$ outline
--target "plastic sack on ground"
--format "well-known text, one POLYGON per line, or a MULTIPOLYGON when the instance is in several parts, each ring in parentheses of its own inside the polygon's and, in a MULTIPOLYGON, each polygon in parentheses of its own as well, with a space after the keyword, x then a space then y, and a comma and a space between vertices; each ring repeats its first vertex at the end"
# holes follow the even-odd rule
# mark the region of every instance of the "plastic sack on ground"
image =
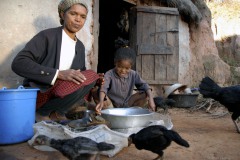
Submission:
MULTIPOLYGON (((34 124, 34 136, 28 142, 31 147, 35 139, 38 135, 45 135, 51 138, 60 139, 65 139, 74 138, 80 136, 88 137, 89 138, 97 142, 101 142, 103 141, 115 145, 115 149, 113 150, 101 152, 100 154, 105 155, 109 157, 112 157, 122 150, 123 148, 128 146, 128 136, 131 134, 136 133, 143 128, 136 128, 118 129, 112 130, 105 125, 100 125, 88 127, 86 130, 82 131, 76 130, 64 125, 58 124, 60 123, 50 122, 46 122, 42 121, 34 124)), ((173 125, 172 123, 169 115, 164 115, 157 113, 155 113, 152 120, 149 122, 148 126, 153 125, 162 125, 164 126, 168 129, 172 129, 173 125)), ((51 147, 47 146, 42 146, 38 145, 40 146, 32 146, 36 149, 43 151, 57 151, 51 147)))
MULTIPOLYGON (((128 137, 124 134, 114 131, 110 130, 106 125, 99 125, 94 127, 90 130, 82 132, 79 132, 72 130, 68 127, 57 123, 48 123, 43 121, 35 124, 34 127, 35 135, 28 142, 28 143, 31 147, 35 139, 38 135, 45 135, 51 138, 58 139, 65 139, 74 138, 80 136, 88 137, 89 138, 97 142, 101 142, 103 141, 115 145, 115 149, 113 150, 101 152, 102 155, 105 155, 111 157, 113 156, 125 147, 129 146, 128 145, 128 137)), ((57 151, 53 148, 48 146, 42 146, 38 145, 40 146, 32 146, 36 149, 43 151, 57 151)))

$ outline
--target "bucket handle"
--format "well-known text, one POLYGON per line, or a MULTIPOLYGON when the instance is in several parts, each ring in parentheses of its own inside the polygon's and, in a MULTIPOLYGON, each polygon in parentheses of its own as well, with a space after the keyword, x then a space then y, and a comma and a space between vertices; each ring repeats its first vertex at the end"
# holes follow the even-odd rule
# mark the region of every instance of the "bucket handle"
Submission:
MULTIPOLYGON (((21 84, 17 89, 25 89, 21 84)), ((2 90, 7 90, 7 87, 2 87, 2 90)))
POLYGON ((2 87, 2 90, 6 90, 8 88, 6 87, 2 87))
POLYGON ((26 89, 21 85, 17 88, 20 89, 26 89))

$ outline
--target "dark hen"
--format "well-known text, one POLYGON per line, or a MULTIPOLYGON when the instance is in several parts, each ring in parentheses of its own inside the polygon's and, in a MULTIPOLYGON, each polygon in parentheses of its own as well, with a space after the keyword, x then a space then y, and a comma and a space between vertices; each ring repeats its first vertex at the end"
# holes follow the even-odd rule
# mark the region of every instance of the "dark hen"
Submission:
POLYGON ((135 144, 135 147, 140 150, 143 149, 151 151, 154 153, 158 154, 158 156, 156 159, 164 160, 163 159, 163 154, 164 154, 163 150, 165 150, 171 143, 173 141, 180 145, 185 147, 189 147, 189 146, 188 142, 181 138, 181 137, 177 132, 172 130, 168 130, 166 127, 159 125, 152 125, 154 126, 149 126, 141 130, 135 134, 131 134, 128 139, 129 139, 129 146, 131 143, 135 144))
POLYGON ((52 138, 50 138, 44 135, 40 135, 35 138, 34 145, 46 145, 51 147, 54 148, 59 151, 66 157, 70 160, 93 160, 99 159, 99 153, 102 151, 106 151, 114 149, 116 147, 112 144, 111 144, 103 142, 98 143, 94 141, 89 138, 83 137, 80 136, 75 138, 69 139, 61 139, 57 140, 52 138))
POLYGON ((166 114, 168 111, 169 106, 171 106, 171 107, 175 105, 176 101, 172 99, 164 99, 163 97, 157 96, 159 97, 154 97, 154 102, 156 106, 156 110, 157 112, 159 108, 162 108, 164 110, 164 114, 166 114))
POLYGON ((229 112, 232 112, 232 116, 231 117, 233 121, 238 133, 240 133, 240 129, 237 123, 237 120, 240 115, 240 85, 231 86, 227 87, 221 87, 217 84, 210 78, 208 77, 204 77, 206 78, 203 78, 199 86, 199 91, 203 96, 205 98, 211 98, 217 101, 223 105, 227 108, 229 112))

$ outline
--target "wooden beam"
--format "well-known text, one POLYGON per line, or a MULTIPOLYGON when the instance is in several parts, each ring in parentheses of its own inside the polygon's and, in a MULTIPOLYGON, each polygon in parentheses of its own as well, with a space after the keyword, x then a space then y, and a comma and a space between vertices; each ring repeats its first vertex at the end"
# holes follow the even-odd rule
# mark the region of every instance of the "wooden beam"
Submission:
POLYGON ((129 3, 130 3, 134 5, 137 5, 135 4, 137 3, 132 0, 122 0, 129 3))

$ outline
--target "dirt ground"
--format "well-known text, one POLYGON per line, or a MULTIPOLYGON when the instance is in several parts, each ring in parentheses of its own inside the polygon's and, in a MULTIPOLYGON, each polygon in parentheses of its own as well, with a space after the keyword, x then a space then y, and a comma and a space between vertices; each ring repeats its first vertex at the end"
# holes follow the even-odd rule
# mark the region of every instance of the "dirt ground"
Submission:
MULTIPOLYGON (((215 118, 210 113, 206 113, 205 110, 201 110, 193 111, 189 109, 179 108, 173 108, 168 110, 171 117, 174 128, 183 138, 189 142, 191 148, 185 148, 180 146, 173 142, 165 151, 165 160, 240 160, 240 134, 237 133, 234 125, 230 117, 230 114, 225 114, 227 115, 221 117, 215 118)), ((27 142, 19 144, 0 146, 0 160, 68 160, 64 157, 58 152, 47 152, 39 151, 28 146, 27 142)), ((129 147, 125 148, 115 156, 110 158, 105 156, 101 156, 101 160, 130 160, 134 159, 139 160, 150 160, 156 158, 156 154, 143 150, 138 150, 132 145, 129 147)))

